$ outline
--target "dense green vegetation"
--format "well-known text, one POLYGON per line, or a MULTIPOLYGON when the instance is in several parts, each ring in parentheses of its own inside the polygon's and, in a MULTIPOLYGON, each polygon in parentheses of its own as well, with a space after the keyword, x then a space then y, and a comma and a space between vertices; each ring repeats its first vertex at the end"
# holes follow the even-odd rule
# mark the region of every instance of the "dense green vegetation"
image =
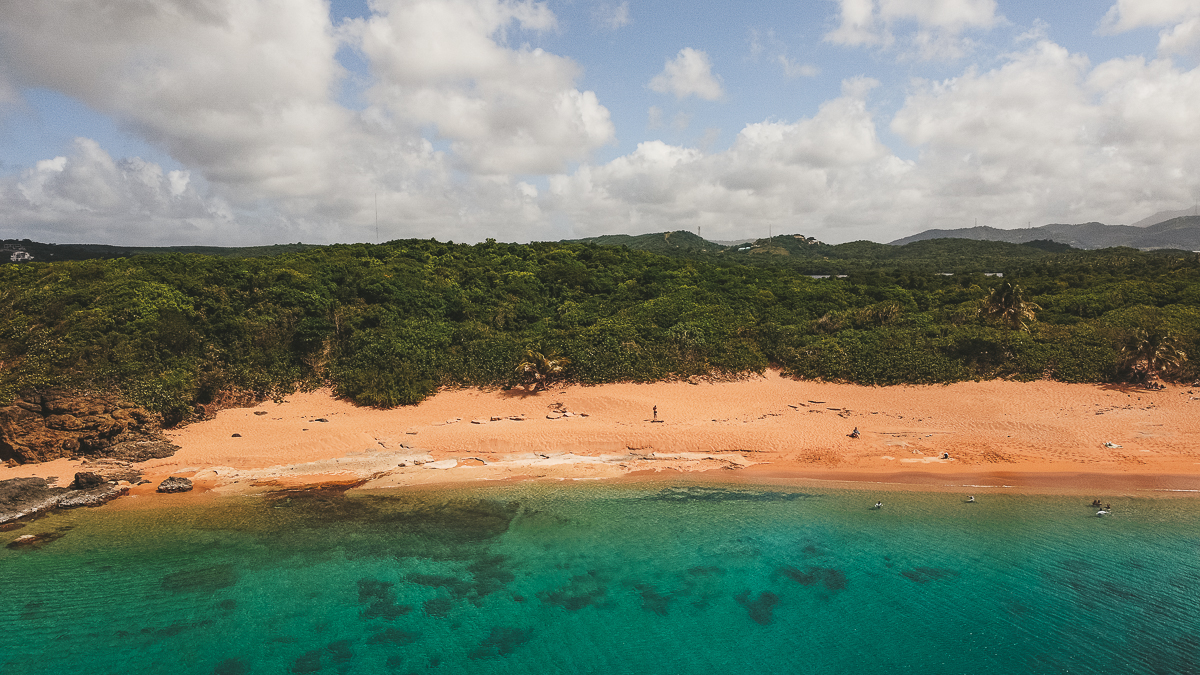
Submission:
MULTIPOLYGON (((338 245, 264 257, 222 257, 177 253, 120 258, 0 266, 0 399, 9 400, 22 388, 51 384, 120 389, 134 400, 179 421, 230 391, 268 397, 326 383, 364 405, 389 406, 417 402, 443 384, 509 386, 559 377, 585 383, 760 372, 773 363, 794 376, 874 384, 933 383, 996 377, 1104 382, 1159 375, 1189 381, 1198 375, 1194 361, 1177 356, 1200 353, 1200 261, 1191 253, 1143 253, 1130 249, 1055 252, 1044 247, 962 241, 924 242, 881 250, 860 242, 854 264, 839 260, 846 278, 812 279, 790 263, 802 254, 711 254, 665 256, 646 251, 587 243, 502 244, 492 241, 472 246, 412 240, 376 245, 338 245), (968 271, 986 256, 996 277, 968 271), (961 264, 963 272, 947 275, 945 265, 961 264)), ((825 246, 790 241, 807 252, 825 246)))

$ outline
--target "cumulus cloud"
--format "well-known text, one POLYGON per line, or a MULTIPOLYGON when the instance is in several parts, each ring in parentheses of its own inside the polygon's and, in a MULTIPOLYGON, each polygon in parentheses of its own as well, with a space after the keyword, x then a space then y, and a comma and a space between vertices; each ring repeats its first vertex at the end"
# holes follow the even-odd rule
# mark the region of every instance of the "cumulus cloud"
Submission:
POLYGON ((0 221, 7 224, 0 229, 4 238, 29 237, 31 224, 43 240, 134 244, 170 240, 172 231, 182 227, 204 236, 231 236, 234 224, 228 207, 219 200, 204 197, 197 190, 188 171, 163 172, 162 166, 136 158, 115 161, 92 139, 76 138, 70 155, 40 161, 32 168, 0 180, 0 221))
POLYGON ((893 120, 892 130, 921 149, 921 188, 932 201, 946 204, 947 213, 958 207, 960 218, 974 212, 994 221, 1030 220, 1130 222, 1165 205, 1192 202, 1196 185, 1186 178, 1200 168, 1200 129, 1186 121, 1189 109, 1200 103, 1200 73, 1180 70, 1167 61, 1145 62, 1142 58, 1118 59, 1092 67, 1085 56, 1071 54, 1059 45, 1044 41, 1026 51, 1011 55, 1005 66, 983 73, 970 70, 958 79, 920 84, 893 120))
MULTIPOLYGON (((465 232, 516 213, 529 214, 513 175, 560 171, 614 138, 609 113, 591 92, 574 87, 580 70, 571 60, 524 46, 508 46, 512 34, 556 29, 557 19, 544 3, 513 0, 377 0, 370 18, 333 27, 324 0, 109 0, 104 3, 67 0, 59 3, 0 2, 6 18, 0 24, 0 79, 20 88, 45 86, 76 98, 159 147, 194 172, 247 224, 283 222, 330 237, 363 238, 374 229, 374 202, 405 229, 392 235, 465 232), (371 105, 359 112, 337 104, 335 93, 345 75, 334 56, 344 46, 361 51, 374 76, 365 96, 371 105), (449 152, 435 150, 430 140, 449 140, 449 152)), ((265 232, 243 234, 244 241, 270 237, 265 232)), ((530 227, 546 225, 539 215, 530 227)))
MULTIPOLYGON (((956 78, 913 82, 900 111, 886 115, 868 105, 875 80, 852 78, 811 117, 747 123, 728 148, 710 148, 716 133, 708 131, 690 147, 650 139, 607 163, 588 159, 616 135, 608 111, 592 92, 579 88, 580 67, 569 59, 528 46, 525 39, 558 26, 546 4, 523 0, 373 0, 371 16, 333 27, 325 0, 63 0, 59 3, 0 1, 0 94, 41 86, 71 95, 169 154, 183 169, 174 172, 137 158, 115 158, 87 138, 21 172, 0 177, 0 233, 51 240, 124 243, 255 243, 373 239, 376 194, 383 238, 433 236, 472 241, 501 232, 506 240, 555 239, 575 234, 703 227, 707 237, 732 238, 774 231, 800 232, 830 241, 897 237, 922 229, 979 223, 1011 228, 1028 222, 1135 221, 1147 213, 1193 203, 1200 166, 1200 71, 1178 67, 1169 59, 1124 58, 1095 64, 1031 31, 995 68, 966 68, 956 78), (357 49, 371 70, 360 111, 336 102, 344 75, 334 55, 344 48, 357 49), (879 140, 880 123, 920 155, 903 160, 879 140)), ((993 3, 982 0, 842 0, 842 43, 885 46, 890 38, 917 45, 921 32, 952 37, 999 22, 993 3)), ((719 101, 724 93, 707 54, 688 47, 669 60, 650 86, 661 93, 719 101)), ((1167 2, 1155 15, 1118 1, 1110 30, 1160 25, 1168 45, 1189 43, 1194 16, 1167 2)), ((647 110, 647 124, 684 130, 692 124, 685 110, 671 116, 655 105, 647 110)), ((768 57, 794 77, 811 74, 802 63, 768 57)))
POLYGON ((1029 222, 1132 222, 1151 212, 1191 203, 1198 196, 1194 176, 1200 174, 1200 129, 1190 119, 1200 102, 1200 69, 1183 70, 1166 60, 1118 59, 1096 64, 1045 39, 1006 57, 1002 66, 985 71, 970 67, 958 77, 939 81, 916 81, 902 108, 890 119, 890 130, 920 152, 917 160, 902 160, 880 142, 867 98, 876 81, 861 77, 843 82, 842 96, 826 102, 813 117, 791 121, 766 121, 745 126, 730 149, 712 152, 653 141, 640 144, 635 152, 599 166, 584 165, 575 174, 552 177, 545 208, 569 215, 579 233, 642 232, 701 226, 708 237, 729 238, 757 235, 772 226, 775 232, 798 232, 832 241, 866 238, 889 240, 928 228, 968 226, 974 222, 1000 227, 1020 227, 1029 222))
POLYGON ((1143 27, 1153 27, 1168 26, 1160 31, 1159 52, 1163 54, 1184 53, 1193 51, 1200 47, 1200 6, 1193 0, 1120 0, 1109 9, 1101 22, 1100 29, 1101 34, 1115 34, 1143 27))
POLYGON ((724 95, 720 76, 712 74, 712 64, 706 52, 690 48, 683 48, 674 59, 666 61, 663 71, 652 79, 648 85, 651 90, 661 93, 670 93, 681 99, 692 96, 711 101, 720 100, 724 95))
POLYGON ((917 29, 906 34, 905 41, 918 57, 925 59, 956 58, 964 54, 972 44, 961 36, 968 29, 989 29, 1002 20, 996 13, 995 0, 838 0, 840 7, 840 25, 825 35, 825 41, 846 46, 867 46, 890 47, 897 41, 895 33, 903 26, 915 25, 917 29))
POLYGON ((361 48, 379 79, 366 94, 373 103, 414 128, 433 124, 441 137, 451 141, 455 159, 469 172, 496 175, 552 172, 561 170, 567 162, 584 159, 589 152, 612 141, 615 133, 608 111, 591 91, 581 92, 573 86, 580 70, 572 60, 527 47, 513 49, 503 44, 504 32, 515 24, 523 29, 547 30, 556 24, 552 13, 541 3, 476 0, 382 0, 374 5, 378 13, 358 24, 354 31, 361 35, 361 48))
POLYGON ((715 153, 653 141, 640 143, 636 151, 600 166, 582 166, 575 174, 552 177, 546 206, 571 215, 579 233, 689 228, 701 225, 708 236, 743 236, 775 223, 777 231, 819 231, 860 217, 856 211, 901 207, 890 188, 912 167, 893 156, 879 141, 863 96, 876 82, 858 78, 847 82, 841 97, 824 103, 814 117, 791 122, 764 122, 745 126, 730 149, 715 153))

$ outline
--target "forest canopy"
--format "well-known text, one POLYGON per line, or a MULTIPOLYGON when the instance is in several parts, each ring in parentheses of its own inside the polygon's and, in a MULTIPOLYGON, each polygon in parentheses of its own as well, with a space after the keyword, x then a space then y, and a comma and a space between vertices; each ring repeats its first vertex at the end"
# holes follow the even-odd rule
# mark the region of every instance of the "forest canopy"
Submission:
POLYGON ((1045 246, 942 240, 892 247, 864 242, 843 245, 844 256, 801 238, 756 242, 764 254, 731 255, 701 245, 673 248, 666 235, 663 252, 585 242, 465 245, 425 240, 315 247, 269 256, 235 257, 176 253, 0 266, 0 403, 10 402, 21 390, 52 385, 115 390, 177 422, 230 392, 257 397, 281 396, 300 388, 326 385, 360 404, 385 407, 418 402, 443 385, 513 386, 555 379, 592 383, 757 373, 773 365, 792 376, 869 384, 940 383, 986 378, 1053 379, 1070 382, 1111 382, 1154 378, 1194 381, 1199 374, 1194 360, 1200 339, 1200 262, 1194 253, 1111 249, 1085 252, 1045 246))

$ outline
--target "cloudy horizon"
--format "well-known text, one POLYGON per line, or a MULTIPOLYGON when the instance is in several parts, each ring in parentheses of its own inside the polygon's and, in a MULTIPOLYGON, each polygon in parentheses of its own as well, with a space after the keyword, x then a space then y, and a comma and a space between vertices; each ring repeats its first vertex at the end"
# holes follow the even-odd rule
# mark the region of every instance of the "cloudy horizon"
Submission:
POLYGON ((888 242, 926 229, 986 225, 1003 229, 1091 221, 1128 225, 1158 211, 1191 208, 1200 197, 1200 6, 1193 0, 1127 0, 1042 4, 1027 0, 823 0, 730 7, 725 4, 594 0, 141 0, 0 2, 0 238, 127 245, 244 245, 376 241, 403 238, 526 241, 686 229, 717 240, 796 232, 834 243, 862 239, 888 242))

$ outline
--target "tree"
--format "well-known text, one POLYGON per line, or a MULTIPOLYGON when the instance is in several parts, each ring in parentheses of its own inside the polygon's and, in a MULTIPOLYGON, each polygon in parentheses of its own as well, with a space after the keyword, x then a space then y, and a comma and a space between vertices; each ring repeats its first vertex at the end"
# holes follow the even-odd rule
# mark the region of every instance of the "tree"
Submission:
POLYGON ((1151 379, 1179 368, 1188 357, 1181 347, 1178 339, 1169 332, 1150 332, 1140 327, 1128 336, 1122 348, 1121 353, 1124 366, 1133 372, 1140 379, 1151 379))
POLYGON ((516 372, 529 392, 534 392, 539 386, 543 388, 551 380, 563 373, 570 360, 557 354, 550 350, 537 351, 528 347, 525 359, 517 366, 516 372))
POLYGON ((985 317, 995 319, 1015 330, 1028 330, 1028 322, 1036 320, 1036 311, 1042 309, 1039 305, 1026 300, 1023 289, 1016 283, 1009 281, 1005 281, 993 289, 984 302, 982 313, 985 317))

